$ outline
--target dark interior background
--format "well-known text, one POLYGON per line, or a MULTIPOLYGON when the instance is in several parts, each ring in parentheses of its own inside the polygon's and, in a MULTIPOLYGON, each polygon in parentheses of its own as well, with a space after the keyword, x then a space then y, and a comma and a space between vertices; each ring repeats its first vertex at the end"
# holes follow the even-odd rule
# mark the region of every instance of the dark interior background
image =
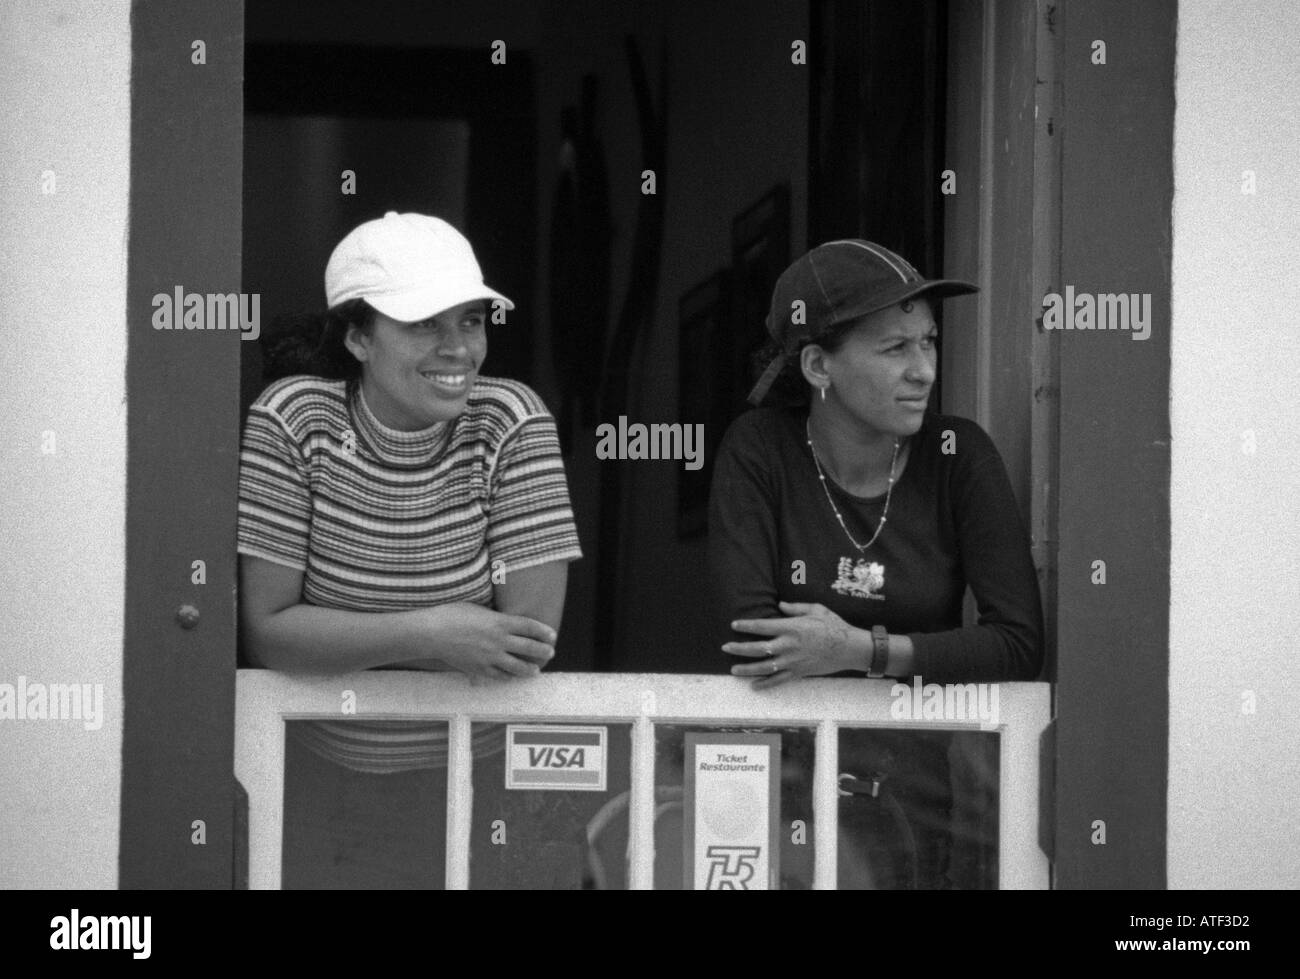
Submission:
MULTIPOLYGON (((754 279, 772 275, 812 243, 859 235, 898 249, 925 274, 942 273, 942 200, 937 193, 943 152, 945 0, 737 0, 612 3, 601 0, 486 0, 472 5, 338 0, 250 1, 246 10, 243 289, 261 294, 264 325, 281 313, 323 309, 323 270, 332 247, 354 225, 394 209, 438 214, 463 228, 476 249, 488 282, 517 301, 508 324, 491 328, 486 373, 520 378, 535 387, 561 421, 572 500, 586 557, 573 565, 556 669, 717 672, 722 661, 709 640, 705 536, 679 536, 678 494, 693 492, 680 461, 597 462, 594 428, 618 418, 591 398, 630 288, 638 285, 625 408, 630 422, 707 423, 707 443, 715 446, 735 398, 703 417, 683 417, 681 404, 699 404, 701 383, 733 393, 746 387, 743 363, 718 357, 682 391, 682 297, 720 283, 714 327, 730 339, 761 336, 754 279), (663 112, 663 161, 657 174, 662 220, 657 264, 634 248, 648 151, 638 120, 629 38, 641 58, 653 104, 663 112), (788 226, 769 233, 766 265, 737 269, 737 220, 775 194, 788 200, 788 226), (558 187, 566 158, 566 127, 577 154, 578 194, 567 204, 558 187), (604 466, 622 467, 617 496, 601 476, 604 466), (793 42, 807 42, 807 65, 791 63, 793 42), (343 170, 356 172, 356 195, 342 194, 343 170), (505 41, 506 64, 492 64, 492 42, 505 41)), ((242 409, 262 388, 259 350, 243 344, 242 409)))

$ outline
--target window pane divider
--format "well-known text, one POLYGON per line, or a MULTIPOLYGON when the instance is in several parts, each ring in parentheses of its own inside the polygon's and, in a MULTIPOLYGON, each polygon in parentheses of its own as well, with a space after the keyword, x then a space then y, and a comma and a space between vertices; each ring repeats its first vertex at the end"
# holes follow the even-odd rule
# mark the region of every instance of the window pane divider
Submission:
POLYGON ((447 890, 469 890, 470 855, 473 803, 472 719, 466 714, 459 714, 450 719, 448 735, 448 763, 445 873, 447 890))
POLYGON ((656 751, 654 723, 648 716, 642 716, 633 721, 631 735, 631 771, 628 888, 634 890, 650 890, 654 887, 655 839, 655 755, 656 751))
POLYGON ((839 725, 829 719, 818 724, 816 731, 813 785, 814 789, 813 809, 814 815, 811 843, 814 847, 814 873, 813 888, 817 890, 834 890, 837 885, 838 847, 838 787, 839 725))

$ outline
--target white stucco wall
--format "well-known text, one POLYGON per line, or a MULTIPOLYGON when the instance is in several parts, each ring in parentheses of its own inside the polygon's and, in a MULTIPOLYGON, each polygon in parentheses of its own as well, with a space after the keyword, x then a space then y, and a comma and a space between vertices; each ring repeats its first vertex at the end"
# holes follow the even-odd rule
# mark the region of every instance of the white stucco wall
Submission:
POLYGON ((24 1, 0 4, 0 284, 0 404, 5 430, 0 450, 0 659, 0 887, 114 887, 117 874, 121 752, 126 430, 126 267, 129 142, 130 3, 66 0, 24 1), (6 717, 4 684, 17 689, 22 677, 29 684, 102 684, 104 713, 96 730, 92 721, 6 717))
POLYGON ((1179 4, 1172 286, 1172 511, 1168 880, 1170 887, 1300 887, 1300 850, 1294 837, 1300 821, 1300 451, 1296 445, 1300 426, 1300 203, 1300 5, 1291 0, 1185 1, 1179 4), (1243 194, 1243 170, 1255 172, 1256 194, 1243 194))

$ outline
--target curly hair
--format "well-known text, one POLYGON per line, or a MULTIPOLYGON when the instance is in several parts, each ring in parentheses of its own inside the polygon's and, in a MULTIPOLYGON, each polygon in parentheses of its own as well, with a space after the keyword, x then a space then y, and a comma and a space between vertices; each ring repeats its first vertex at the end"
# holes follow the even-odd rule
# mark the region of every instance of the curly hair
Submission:
POLYGON ((346 380, 351 390, 361 378, 362 365, 345 346, 344 340, 352 325, 368 333, 374 326, 375 310, 362 299, 352 299, 320 313, 298 314, 277 317, 262 345, 264 381, 268 383, 283 377, 299 374, 308 374, 335 380, 346 380))

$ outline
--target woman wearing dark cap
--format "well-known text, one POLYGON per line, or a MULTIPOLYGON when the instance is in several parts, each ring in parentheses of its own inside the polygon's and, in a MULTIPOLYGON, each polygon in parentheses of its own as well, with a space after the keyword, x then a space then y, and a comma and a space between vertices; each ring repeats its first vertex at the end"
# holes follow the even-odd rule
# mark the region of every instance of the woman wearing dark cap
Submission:
MULTIPOLYGON (((773 357, 749 400, 788 402, 748 412, 732 424, 718 452, 710 502, 710 567, 722 650, 741 661, 730 670, 762 690, 807 676, 915 677, 937 683, 1033 679, 1044 658, 1041 601, 1028 539, 1003 462, 989 436, 972 420, 933 413, 929 401, 936 374, 934 300, 977 291, 965 282, 923 279, 903 258, 872 242, 845 239, 818 246, 787 269, 775 287, 768 323, 773 357), (963 597, 968 585, 978 604, 979 624, 962 627, 963 597)), ((976 732, 865 730, 843 733, 840 766, 874 788, 841 810, 840 888, 982 888, 997 884, 997 737, 976 732)))
POLYGON ((926 280, 900 256, 872 242, 843 239, 814 248, 783 273, 775 288, 768 323, 775 354, 749 398, 758 406, 780 385, 805 405, 761 407, 733 422, 718 453, 710 504, 710 561, 724 651, 745 660, 730 671, 764 689, 796 678, 854 671, 871 676, 910 677, 941 683, 1034 679, 1043 657, 1041 602, 1029 542, 1004 465, 989 436, 972 421, 927 410, 936 369, 936 329, 930 301, 976 291, 976 286, 953 280, 926 280), (962 628, 962 603, 967 584, 978 602, 980 624, 962 628))

